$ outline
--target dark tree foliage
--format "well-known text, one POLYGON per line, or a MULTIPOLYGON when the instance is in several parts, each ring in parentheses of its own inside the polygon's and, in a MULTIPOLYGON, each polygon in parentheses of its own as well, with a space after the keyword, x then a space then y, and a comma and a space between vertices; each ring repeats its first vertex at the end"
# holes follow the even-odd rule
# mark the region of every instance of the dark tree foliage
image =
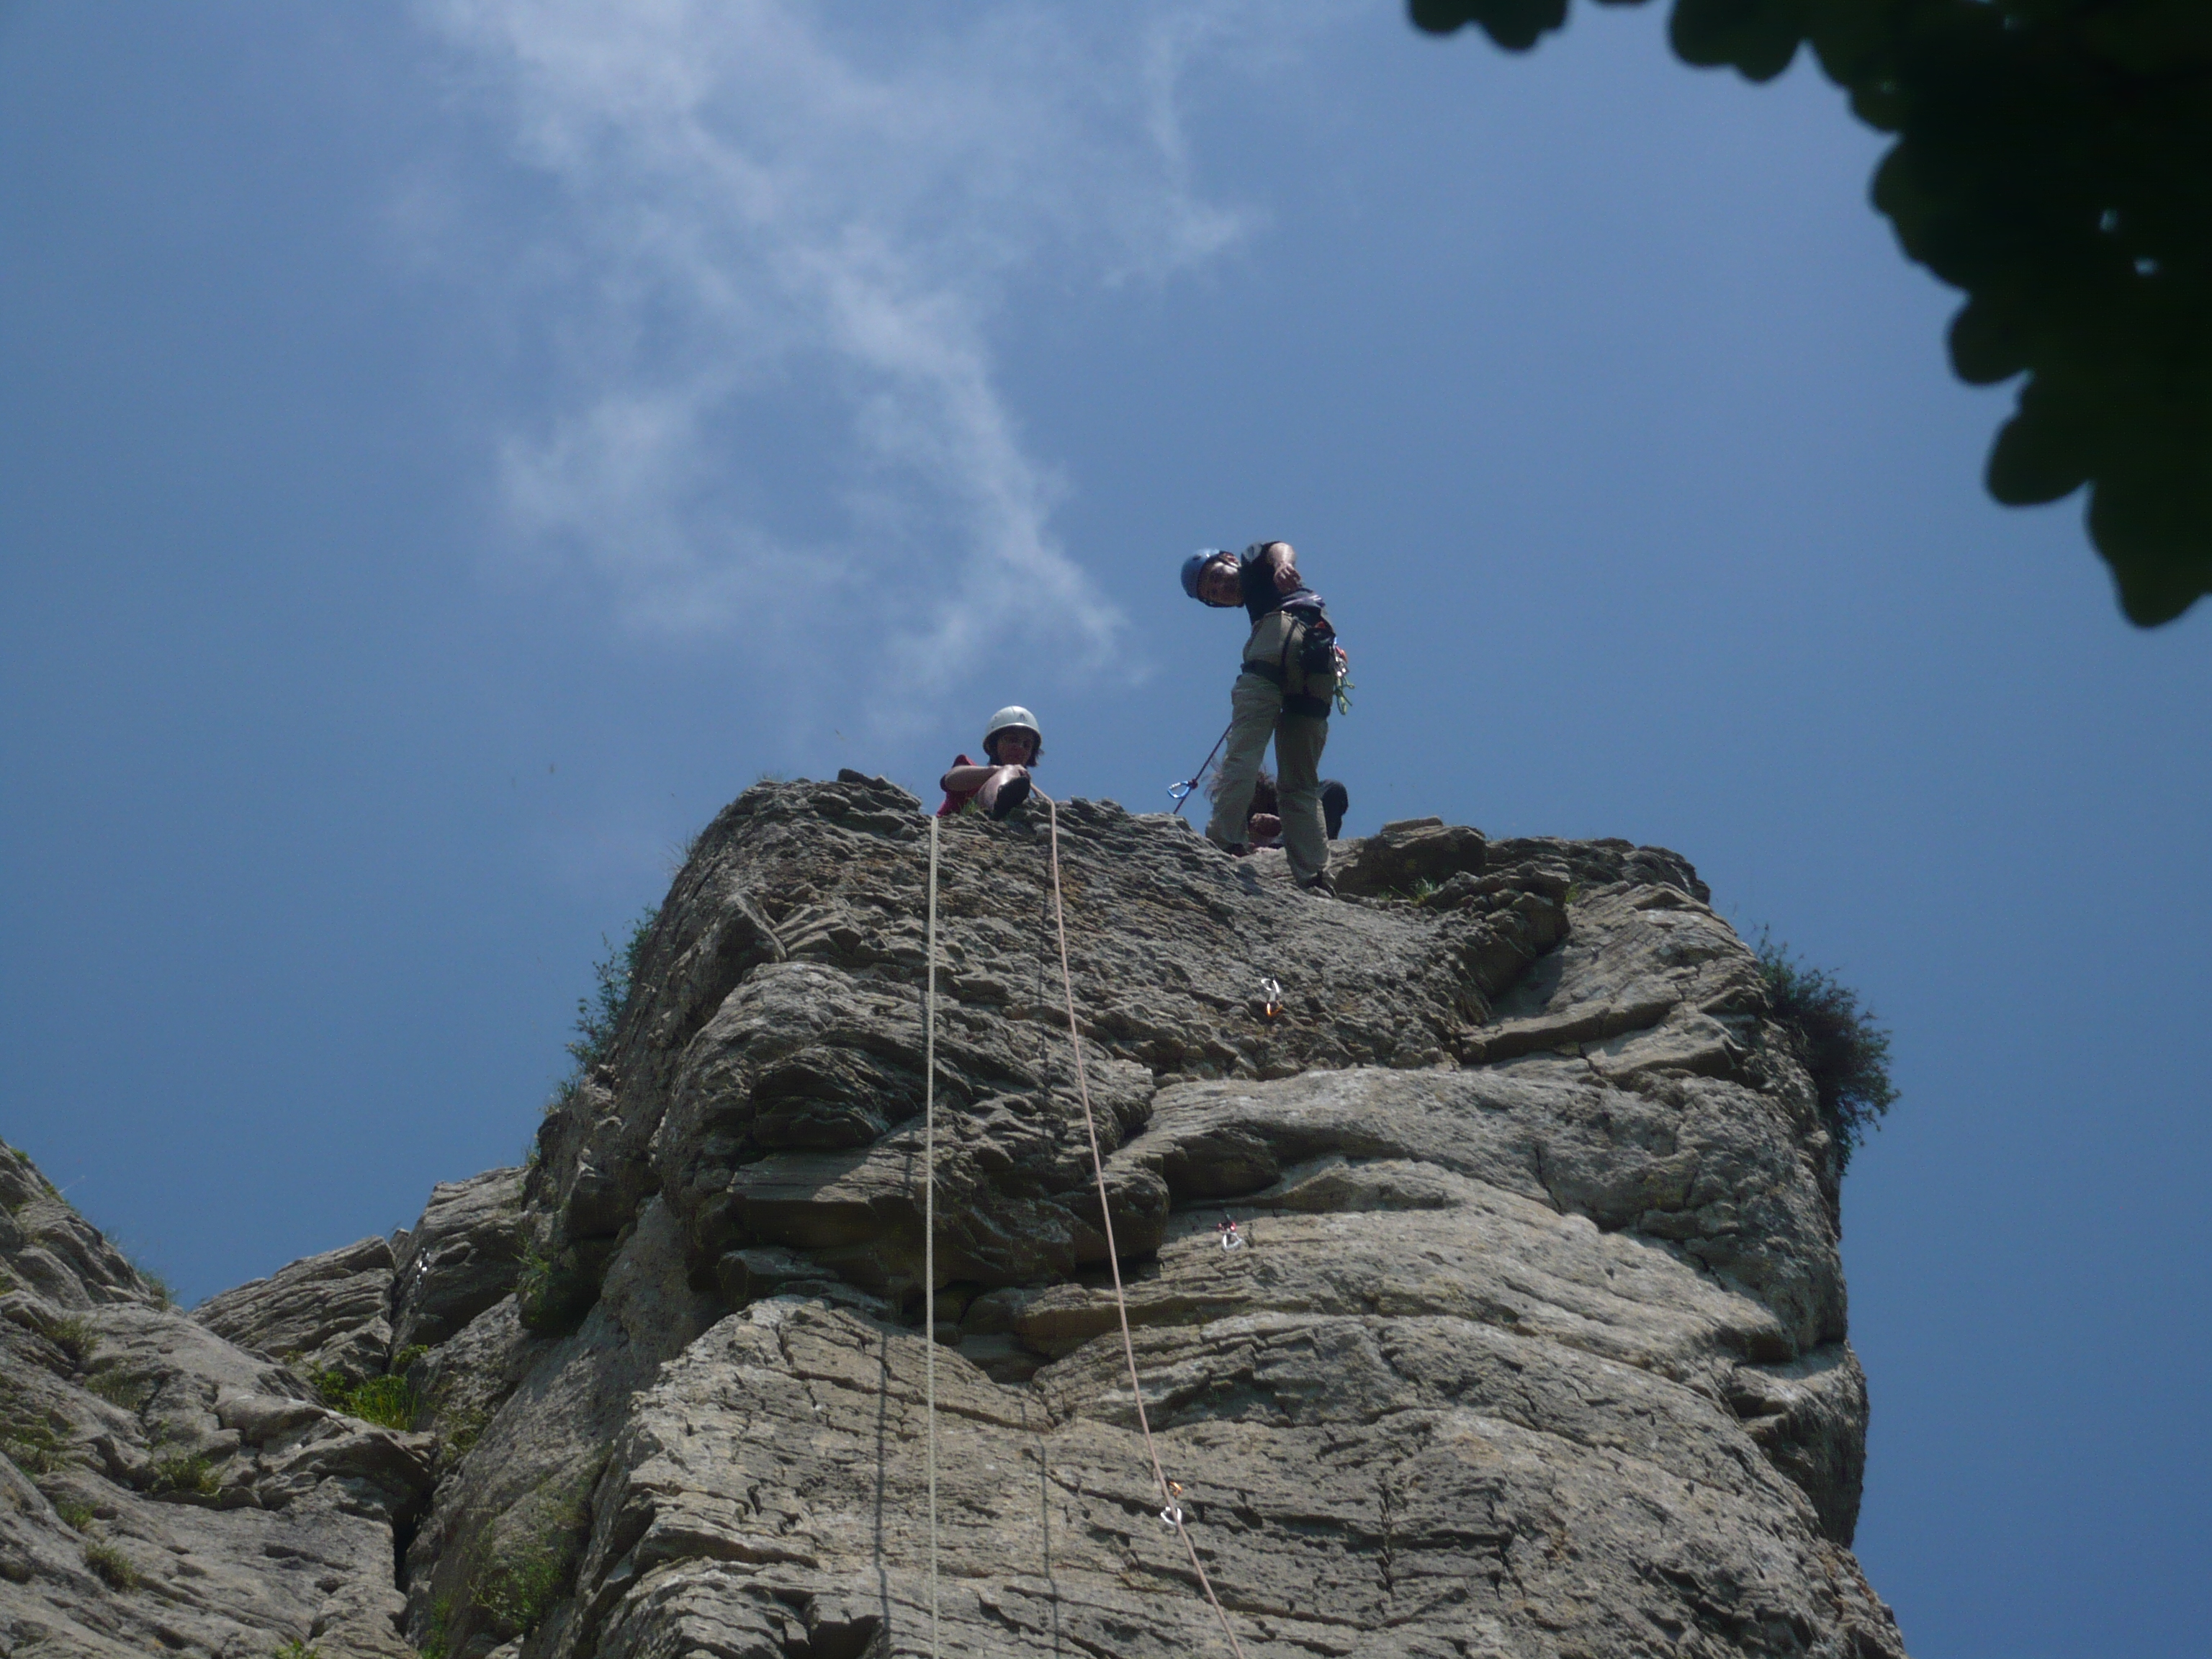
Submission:
POLYGON ((1755 950, 1770 1000, 1769 1017, 1790 1033, 1814 1085, 1823 1121, 1836 1144, 1839 1174, 1898 1097, 1888 1073, 1890 1038, 1870 1012, 1861 1008, 1856 994, 1822 970, 1808 968, 1762 932, 1755 950))
MULTIPOLYGON (((2088 484, 2087 526, 2115 578, 2123 610, 2140 626, 2170 621, 2212 588, 2212 0, 1674 0, 1670 36, 1678 56, 1695 66, 1732 66, 1753 82, 1778 76, 1805 43, 1863 120, 1898 138, 1876 170, 1871 194, 1909 255, 1968 296, 1950 329, 1950 358, 1960 379, 1979 386, 2026 374, 2015 413, 1998 432, 1985 475, 1991 495, 2011 506, 2052 501, 2088 484)), ((1565 22, 1568 0, 1408 0, 1413 22, 1434 33, 1479 24, 1501 46, 1521 52, 1565 22)))

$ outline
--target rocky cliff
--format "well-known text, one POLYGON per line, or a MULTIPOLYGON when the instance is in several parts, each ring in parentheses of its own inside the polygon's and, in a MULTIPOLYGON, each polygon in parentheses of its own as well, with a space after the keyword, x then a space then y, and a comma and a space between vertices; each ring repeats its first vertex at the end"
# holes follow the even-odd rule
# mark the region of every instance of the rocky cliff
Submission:
POLYGON ((630 1002, 602 1062, 548 1112, 528 1168, 439 1189, 416 1229, 302 1261, 183 1316, 167 1309, 20 1164, 2 1160, 0 1396, 12 1466, 0 1472, 0 1653, 425 1654, 437 1659, 848 1659, 928 1650, 926 1358, 935 1343, 942 1652, 1136 1656, 1227 1650, 1153 1484, 1133 1409, 1106 1259, 1111 1218, 1148 1417, 1200 1559, 1247 1656, 1902 1656, 1897 1629, 1849 1553, 1864 1455, 1864 1381, 1846 1342, 1834 1150, 1748 953, 1681 859, 1619 842, 1501 841, 1428 821, 1337 847, 1343 902, 1297 893, 1276 854, 1229 860, 1178 821, 1079 800, 1060 809, 1060 847, 1086 1084, 1105 1158, 1105 1214, 1084 1133, 1054 940, 1044 816, 943 826, 936 1072, 937 1326, 922 1326, 925 820, 894 785, 850 774, 747 791, 701 836, 646 941, 630 1002))

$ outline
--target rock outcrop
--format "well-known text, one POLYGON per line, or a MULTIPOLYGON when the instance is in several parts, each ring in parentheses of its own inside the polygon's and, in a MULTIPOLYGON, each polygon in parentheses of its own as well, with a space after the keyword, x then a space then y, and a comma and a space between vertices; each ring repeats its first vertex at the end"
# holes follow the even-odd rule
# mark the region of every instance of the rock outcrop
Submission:
POLYGON ((251 1282, 209 1299, 194 1311, 199 1322, 239 1346, 283 1359, 311 1377, 332 1376, 355 1385, 386 1372, 392 1352, 392 1250, 388 1239, 372 1237, 289 1264, 269 1278, 251 1282))
POLYGON ((416 1230, 303 1261, 182 1317, 159 1309, 93 1237, 3 1247, 52 1286, 10 1297, 0 1366, 76 1462, 17 1482, 0 1614, 65 1650, 257 1652, 247 1631, 313 1642, 321 1654, 416 1650, 434 1659, 848 1659, 928 1650, 928 1362, 933 1352, 941 1650, 972 1654, 1226 1651, 1154 1484, 1130 1389, 1106 1234, 1110 1221, 1148 1423, 1196 1548, 1246 1654, 1901 1656, 1898 1631, 1850 1555, 1865 1445, 1865 1382, 1846 1341, 1835 1152, 1749 954, 1680 857, 1618 842, 1498 841, 1427 820, 1338 847, 1342 902, 1297 893, 1277 853, 1231 860, 1176 820, 1079 800, 1060 808, 1060 865, 1083 1051, 1079 1080, 1065 1023, 1043 814, 942 825, 936 1071, 937 1326, 922 1328, 925 819, 895 786, 848 772, 834 783, 757 786, 702 834, 646 941, 630 1001, 603 1061, 548 1111, 530 1169, 440 1188, 416 1230), (98 1486, 102 1536, 209 1557, 231 1626, 132 1613, 149 1593, 106 1585, 52 1494, 98 1486), (50 1333, 79 1308, 160 1392, 126 1413, 50 1333), (406 1431, 343 1419, 309 1394, 352 1379, 407 1400, 406 1431), (156 1421, 207 1470, 208 1490, 183 1499, 149 1479, 156 1421), (313 1599, 259 1532, 319 1526, 313 1599))
MULTIPOLYGON (((0 1652, 119 1656, 156 1652, 267 1655, 284 1641, 314 1642, 324 1654, 408 1655, 398 1624, 404 1601, 394 1580, 395 1537, 411 1530, 431 1490, 430 1438, 363 1423, 319 1404, 299 1375, 179 1313, 54 1194, 20 1153, 0 1152, 0 1652)), ((326 1257, 267 1298, 272 1328, 323 1348, 338 1334, 314 1313, 301 1282, 334 1285, 341 1304, 350 1277, 331 1275, 326 1257)))

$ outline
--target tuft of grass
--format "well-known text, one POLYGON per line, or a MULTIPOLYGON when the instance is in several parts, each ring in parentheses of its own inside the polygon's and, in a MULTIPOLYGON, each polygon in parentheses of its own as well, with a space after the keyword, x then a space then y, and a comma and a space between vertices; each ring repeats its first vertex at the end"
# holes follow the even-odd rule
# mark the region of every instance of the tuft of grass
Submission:
POLYGON ((76 1501, 58 1501, 55 1505, 57 1514, 65 1525, 80 1533, 90 1533, 95 1523, 95 1512, 91 1506, 76 1501))
POLYGON ((1854 993, 1826 971, 1808 967, 1763 929, 1754 948, 1770 1000, 1770 1018, 1789 1032, 1814 1085, 1824 1124, 1836 1143, 1839 1176, 1899 1096, 1889 1075, 1890 1036, 1854 993))
POLYGON ((425 1638, 417 1651, 421 1659, 446 1659, 450 1644, 450 1633, 453 1613, 453 1599, 450 1594, 440 1597, 434 1602, 425 1638))
POLYGON ((320 1650, 301 1638, 288 1638, 275 1650, 274 1659, 321 1659, 320 1650))
POLYGON ((516 1285, 519 1318, 526 1329, 540 1335, 563 1335, 576 1328, 599 1299, 601 1281, 576 1245, 570 1245, 551 1257, 532 1248, 525 1248, 516 1285))
POLYGON ((131 1376, 118 1370, 97 1370, 88 1377, 84 1385, 89 1392, 126 1411, 136 1412, 143 1407, 154 1392, 153 1384, 148 1379, 131 1376))
POLYGON ((403 1347, 393 1355, 387 1367, 389 1373, 395 1376, 404 1376, 416 1361, 425 1357, 429 1352, 429 1345, 417 1343, 403 1347))
POLYGON ((184 1497, 214 1497, 220 1492, 220 1481, 208 1456, 196 1453, 173 1455, 153 1460, 149 1466, 149 1493, 156 1496, 173 1494, 184 1497))
POLYGON ((574 1563, 569 1552, 539 1544, 525 1552, 497 1560, 471 1587, 476 1603, 503 1626, 525 1634, 534 1630, 551 1605, 565 1590, 574 1563))
MULTIPOLYGON (((323 1402, 337 1410, 378 1425, 403 1431, 410 1429, 422 1403, 401 1376, 387 1375, 355 1382, 342 1370, 329 1369, 316 1374, 313 1381, 323 1402)), ((419 1348, 413 1352, 428 1352, 419 1348)))
POLYGON ((601 1458, 567 1479, 549 1480, 524 1501, 537 1510, 537 1523, 522 1537, 495 1553, 475 1573, 470 1586, 471 1601, 498 1622, 502 1631, 525 1636, 536 1630, 553 1605, 569 1591, 588 1532, 590 1497, 605 1462, 601 1458))
POLYGON ((442 1431, 441 1461, 449 1465, 466 1456, 478 1441, 489 1421, 489 1414, 480 1409, 465 1409, 452 1413, 442 1431))
POLYGON ((702 825, 681 841, 670 843, 665 850, 665 869, 672 878, 686 868, 695 854, 708 826, 702 825))
POLYGON ((421 1404, 416 1395, 402 1376, 388 1376, 369 1379, 349 1390, 340 1409, 356 1418, 385 1427, 403 1431, 411 1429, 421 1404))
POLYGON ((113 1545, 103 1540, 94 1540, 87 1543, 84 1548, 84 1558, 87 1566, 112 1588, 118 1590, 129 1590, 137 1587, 141 1577, 131 1562, 113 1545))
POLYGON ((0 1378, 0 1451, 24 1474, 34 1479, 58 1474, 78 1462, 75 1448, 33 1404, 24 1399, 4 1378, 0 1378))
POLYGON ((81 1316, 46 1321, 41 1333, 63 1352, 79 1369, 88 1367, 100 1344, 100 1338, 87 1319, 81 1316))

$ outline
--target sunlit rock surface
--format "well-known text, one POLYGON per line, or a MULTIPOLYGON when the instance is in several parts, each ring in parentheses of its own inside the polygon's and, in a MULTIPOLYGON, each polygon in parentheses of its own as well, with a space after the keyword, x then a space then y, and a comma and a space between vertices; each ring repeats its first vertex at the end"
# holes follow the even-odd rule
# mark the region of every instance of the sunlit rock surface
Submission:
POLYGON ((1342 901, 1297 892, 1277 854, 1230 860, 1177 821, 1085 801, 1061 807, 1060 853, 1086 1086, 1106 1172, 1102 1215, 1065 1020, 1042 802, 1007 823, 948 820, 939 854, 936 1331, 922 1331, 925 820, 903 791, 854 775, 750 789, 702 834, 646 942, 632 1000, 604 1060, 548 1113, 531 1167, 441 1188, 416 1230, 303 1261, 183 1317, 160 1309, 82 1222, 8 1236, 7 1397, 57 1422, 68 1450, 9 1486, 0 1631, 64 1651, 262 1653, 295 1639, 330 1654, 848 1657, 928 1650, 927 1354, 936 1352, 939 1600, 945 1653, 1135 1656, 1227 1650, 1160 1500, 1139 1430, 1107 1265, 1109 1217, 1151 1427, 1202 1562, 1247 1655, 1902 1655, 1898 1631, 1849 1553, 1863 1463, 1866 1387, 1846 1340, 1834 1159, 1808 1081, 1766 1012, 1758 968, 1678 856, 1622 842, 1500 842, 1427 820, 1336 848, 1342 901), (309 1394, 398 1363, 416 1398, 404 1431, 349 1420, 309 1394), (89 1318, 154 1392, 114 1404, 41 1325, 89 1318), (135 1559, 191 1552, 198 1603, 102 1579, 85 1553, 107 1538, 135 1559), (145 1469, 170 1444, 205 1458, 209 1491, 155 1492, 145 1469), (65 1491, 108 1506, 77 1526, 54 1507, 65 1491), (277 1528, 320 1528, 299 1556, 271 1550, 277 1528))

